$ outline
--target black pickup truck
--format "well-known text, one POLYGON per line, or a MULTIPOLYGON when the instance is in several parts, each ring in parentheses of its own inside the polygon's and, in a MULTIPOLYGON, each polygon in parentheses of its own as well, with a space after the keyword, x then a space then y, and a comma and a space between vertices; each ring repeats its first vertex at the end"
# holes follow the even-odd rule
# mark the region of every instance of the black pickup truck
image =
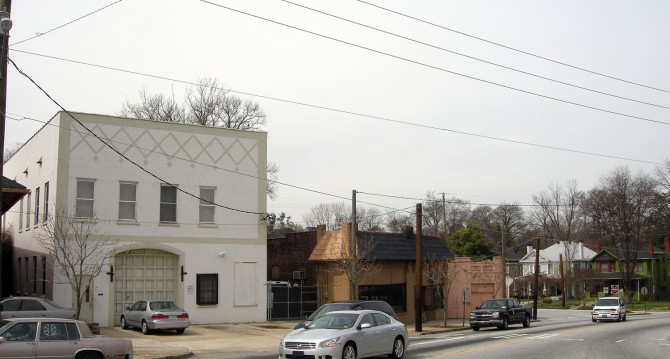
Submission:
POLYGON ((484 300, 480 306, 470 313, 469 323, 472 329, 476 331, 483 327, 491 327, 495 326, 499 329, 507 329, 509 324, 521 324, 525 327, 529 327, 532 310, 524 307, 514 298, 502 298, 494 299, 484 300))

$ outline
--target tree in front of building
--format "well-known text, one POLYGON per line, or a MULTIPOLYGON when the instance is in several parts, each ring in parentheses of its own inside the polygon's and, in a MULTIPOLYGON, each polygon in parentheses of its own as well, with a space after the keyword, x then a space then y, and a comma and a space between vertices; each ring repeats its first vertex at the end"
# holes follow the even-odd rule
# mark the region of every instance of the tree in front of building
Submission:
POLYGON ((355 300, 359 298, 359 287, 369 278, 374 277, 381 269, 381 265, 377 263, 372 255, 374 248, 374 238, 369 236, 357 239, 354 250, 351 250, 351 244, 347 240, 343 240, 337 245, 330 247, 330 253, 326 254, 329 261, 328 270, 335 274, 345 274, 349 286, 349 300, 355 300))
POLYGON ((634 288, 632 279, 637 267, 639 251, 644 249, 653 225, 652 216, 657 204, 657 181, 646 173, 633 174, 627 167, 619 167, 601 179, 600 184, 590 191, 583 203, 583 209, 588 216, 607 247, 615 248, 618 264, 622 277, 622 282, 627 301, 631 301, 634 288))
POLYGON ((474 223, 469 223, 467 227, 459 229, 449 237, 448 241, 450 249, 454 255, 470 257, 474 259, 482 259, 492 257, 495 253, 492 245, 485 240, 485 234, 482 228, 478 225, 474 223))
POLYGON ((93 218, 76 218, 68 216, 67 211, 60 209, 54 215, 50 215, 45 222, 40 222, 39 228, 34 235, 37 241, 45 250, 47 254, 47 258, 54 267, 54 283, 69 284, 76 299, 75 308, 79 317, 86 292, 92 282, 103 270, 112 254, 112 249, 116 241, 101 233, 104 222, 93 218))
POLYGON ((455 280, 466 273, 466 269, 458 263, 451 261, 447 258, 439 258, 434 255, 429 255, 428 258, 424 258, 422 267, 428 278, 430 284, 438 286, 441 290, 439 292, 443 307, 444 320, 443 324, 445 328, 447 326, 448 310, 448 299, 452 284, 455 280))

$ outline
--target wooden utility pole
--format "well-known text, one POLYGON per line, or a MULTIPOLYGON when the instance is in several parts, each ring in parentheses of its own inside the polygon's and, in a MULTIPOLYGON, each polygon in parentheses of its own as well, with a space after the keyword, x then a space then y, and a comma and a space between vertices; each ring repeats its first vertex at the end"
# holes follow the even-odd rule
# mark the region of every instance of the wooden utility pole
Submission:
POLYGON ((357 255, 357 240, 356 236, 357 232, 356 211, 356 197, 357 191, 352 189, 352 204, 351 225, 350 256, 352 268, 352 272, 356 280, 350 284, 350 299, 355 300, 359 299, 358 296, 357 284, 358 278, 358 270, 357 266, 358 262, 357 255))
POLYGON ((537 321, 537 307, 538 303, 539 281, 539 257, 540 237, 538 237, 536 241, 535 256, 534 276, 533 305, 533 319, 537 321))
POLYGON ((422 332, 422 289, 422 223, 422 205, 420 203, 416 205, 416 239, 415 272, 415 332, 422 332))
POLYGON ((502 280, 501 278, 502 284, 502 294, 503 298, 507 298, 507 293, 506 274, 505 251, 505 231, 503 226, 502 225, 500 226, 501 232, 501 265, 502 271, 501 269, 502 276, 501 274, 502 280))
MULTIPOLYGON (((4 203, 2 196, 2 179, 4 175, 3 169, 4 163, 4 147, 6 111, 7 73, 7 61, 9 48, 9 29, 11 29, 11 20, 1 20, 1 25, 0 32, 2 37, 1 41, 0 62, 0 148, 2 151, 3 161, 0 165, 0 204, 4 203)), ((8 290, 4 289, 7 283, 3 283, 2 278, 4 274, 2 274, 4 265, 1 258, 4 256, 3 246, 5 242, 3 239, 0 243, 0 298, 4 297, 8 290)), ((0 0, 0 10, 2 13, 0 19, 10 19, 11 9, 11 0, 0 0)), ((4 229, 2 225, 2 219, 0 216, 0 236, 4 234, 4 229)))
POLYGON ((566 305, 565 300, 565 281, 564 277, 563 258, 563 254, 559 254, 559 261, 560 269, 559 267, 560 274, 561 290, 561 294, 562 306, 564 309, 566 305))

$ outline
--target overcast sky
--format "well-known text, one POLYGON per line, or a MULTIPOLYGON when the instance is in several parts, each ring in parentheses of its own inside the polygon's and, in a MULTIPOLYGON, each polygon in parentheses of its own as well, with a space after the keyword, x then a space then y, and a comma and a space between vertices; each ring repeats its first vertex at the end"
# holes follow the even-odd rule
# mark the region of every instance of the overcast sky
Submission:
MULTIPOLYGON (((13 1, 10 58, 69 111, 116 115, 126 100, 137 101, 139 89, 182 97, 187 83, 212 76, 241 96, 257 101, 267 113, 268 158, 280 167, 278 198, 268 202, 268 212, 286 212, 298 223, 309 210, 320 203, 344 201, 357 189, 359 200, 392 208, 411 208, 430 191, 479 204, 532 203, 532 195, 574 179, 583 191, 591 188, 619 165, 651 173, 670 153, 670 1, 401 1, 365 0, 416 19, 412 19, 355 0, 294 0, 299 4, 342 18, 338 19, 282 1, 216 0, 209 2, 194 0, 96 0, 68 1, 13 1), (141 73, 146 76, 85 65, 81 62, 141 73), (404 37, 393 36, 343 20, 348 20, 404 37), (75 22, 69 22, 110 4, 114 4, 75 22), (550 62, 510 48, 556 61, 550 62)), ((59 109, 10 64, 5 139, 7 149, 27 140, 59 109)))

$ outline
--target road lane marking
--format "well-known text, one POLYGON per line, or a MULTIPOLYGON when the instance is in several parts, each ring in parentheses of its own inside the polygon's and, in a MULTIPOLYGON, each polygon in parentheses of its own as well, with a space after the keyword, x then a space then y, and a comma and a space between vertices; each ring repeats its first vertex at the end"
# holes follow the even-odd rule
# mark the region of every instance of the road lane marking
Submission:
POLYGON ((614 342, 619 343, 626 341, 628 339, 621 339, 614 342))

